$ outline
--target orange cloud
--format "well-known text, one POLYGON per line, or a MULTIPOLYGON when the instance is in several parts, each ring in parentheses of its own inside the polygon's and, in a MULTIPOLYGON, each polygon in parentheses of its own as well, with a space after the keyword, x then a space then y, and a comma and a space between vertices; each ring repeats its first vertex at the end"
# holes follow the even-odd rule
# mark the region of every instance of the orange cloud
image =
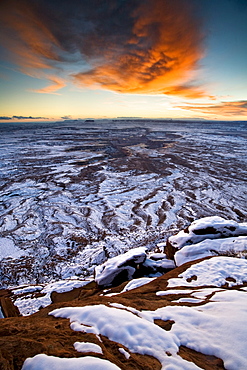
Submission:
POLYGON ((211 99, 214 100, 215 98, 214 96, 210 95, 204 90, 199 86, 191 84, 185 85, 169 86, 163 93, 167 95, 179 96, 182 97, 190 99, 205 98, 211 99))
POLYGON ((10 0, 8 1, 3 1, 0 15, 1 27, 1 31, 3 35, 2 40, 3 45, 13 53, 16 62, 21 68, 25 72, 30 69, 50 69, 52 67, 49 61, 54 60, 59 60, 57 52, 60 46, 54 36, 38 16, 35 12, 35 9, 32 4, 25 1, 20 1, 10 0))
POLYGON ((203 95, 198 88, 181 88, 182 84, 190 80, 191 76, 191 72, 197 68, 197 64, 204 54, 202 46, 203 37, 199 25, 192 15, 191 9, 188 5, 188 2, 180 1, 169 2, 161 0, 143 2, 135 11, 132 15, 135 19, 131 36, 124 45, 119 45, 114 49, 106 49, 103 55, 103 62, 86 73, 79 73, 74 76, 77 81, 86 86, 90 86, 94 84, 101 86, 107 89, 123 93, 168 93, 177 95, 179 90, 180 95, 196 97, 203 95))
POLYGON ((199 112, 204 114, 215 115, 224 117, 235 116, 246 116, 247 118, 247 100, 240 100, 242 101, 228 102, 222 102, 218 104, 213 105, 211 104, 198 104, 182 106, 177 106, 177 108, 193 111, 199 112))
POLYGON ((46 78, 53 83, 52 84, 44 88, 36 90, 31 90, 34 92, 38 93, 42 93, 57 94, 56 91, 66 86, 66 84, 63 79, 60 78, 56 76, 50 77, 50 76, 46 78))
MULTIPOLYGON (((204 55, 201 26, 193 11, 190 0, 148 0, 123 2, 119 0, 98 1, 88 4, 84 2, 75 2, 74 6, 63 0, 58 1, 2 0, 2 6, 0 14, 1 28, 4 46, 9 49, 15 56, 15 61, 25 73, 33 74, 45 70, 50 70, 54 76, 60 70, 67 79, 72 78, 75 83, 88 87, 94 86, 122 93, 153 94, 162 94, 179 95, 191 98, 201 97, 205 94, 202 89, 191 84, 199 61, 204 55)), ((38 92, 55 92, 56 85, 58 89, 65 83, 51 77, 53 85, 38 92)))

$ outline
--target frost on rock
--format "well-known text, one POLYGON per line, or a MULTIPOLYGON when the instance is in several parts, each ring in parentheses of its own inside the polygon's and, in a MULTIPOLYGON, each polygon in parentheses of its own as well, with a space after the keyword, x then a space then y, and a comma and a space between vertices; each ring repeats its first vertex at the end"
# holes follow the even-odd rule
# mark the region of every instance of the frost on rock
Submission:
POLYGON ((173 258, 175 253, 182 248, 188 245, 196 244, 206 239, 216 239, 232 237, 241 236, 247 235, 247 223, 238 223, 233 220, 225 220, 224 218, 217 216, 208 217, 202 218, 191 223, 192 224, 177 234, 168 238, 166 246, 166 252, 169 258, 173 258))
POLYGON ((112 258, 108 260, 103 264, 95 268, 95 280, 99 286, 107 286, 116 285, 124 281, 129 280, 132 278, 139 264, 144 262, 146 258, 146 248, 141 247, 130 250, 122 255, 120 255, 112 258))
POLYGON ((236 237, 232 237, 221 239, 215 239, 213 240, 207 239, 199 243, 185 246, 181 249, 176 252, 174 256, 175 261, 177 266, 179 266, 187 262, 209 256, 222 255, 234 256, 239 257, 245 256, 247 252, 247 236, 240 236, 236 237))

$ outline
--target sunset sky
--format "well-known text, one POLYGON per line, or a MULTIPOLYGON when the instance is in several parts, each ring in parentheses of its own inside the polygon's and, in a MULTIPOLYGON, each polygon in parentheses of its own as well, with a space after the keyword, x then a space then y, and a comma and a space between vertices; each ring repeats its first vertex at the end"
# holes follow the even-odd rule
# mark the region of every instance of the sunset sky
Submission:
POLYGON ((88 118, 138 117, 153 118, 193 118, 239 120, 247 120, 247 0, 61 0, 0 0, 0 120, 3 122, 7 120, 46 119, 50 120, 88 118))

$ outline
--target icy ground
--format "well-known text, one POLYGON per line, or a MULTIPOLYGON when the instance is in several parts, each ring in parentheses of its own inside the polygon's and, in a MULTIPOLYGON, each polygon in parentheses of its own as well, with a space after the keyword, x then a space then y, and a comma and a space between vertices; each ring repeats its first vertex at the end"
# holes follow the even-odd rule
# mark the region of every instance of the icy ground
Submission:
POLYGON ((72 122, 35 124, 11 123, 0 125, 0 280, 3 287, 29 283, 40 284, 75 276, 87 277, 92 275, 95 267, 107 259, 136 247, 144 246, 150 249, 193 221, 202 217, 217 215, 239 222, 246 221, 246 196, 247 123, 209 123, 146 121, 111 121, 104 120, 87 123, 82 121, 72 122))

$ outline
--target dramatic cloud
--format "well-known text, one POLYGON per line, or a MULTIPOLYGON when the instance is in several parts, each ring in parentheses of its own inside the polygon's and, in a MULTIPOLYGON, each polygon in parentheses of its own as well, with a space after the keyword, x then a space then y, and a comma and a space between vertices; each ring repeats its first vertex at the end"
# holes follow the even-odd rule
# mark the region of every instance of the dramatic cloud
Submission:
POLYGON ((241 100, 243 101, 227 102, 222 102, 218 104, 213 105, 211 104, 200 104, 177 106, 177 108, 193 111, 194 111, 211 115, 215 115, 224 117, 231 116, 247 116, 247 100, 241 100))
POLYGON ((200 23, 196 16, 196 12, 192 9, 190 0, 94 0, 89 2, 77 0, 70 2, 66 0, 2 0, 0 6, 0 31, 2 35, 2 44, 9 49, 23 72, 37 77, 40 70, 53 84, 36 92, 47 93, 53 93, 65 85, 64 81, 72 79, 74 83, 89 87, 99 87, 122 93, 161 93, 180 95, 188 97, 200 97, 204 95, 203 90, 190 83, 195 77, 194 73, 198 66, 198 61, 203 57, 203 37, 200 23))

